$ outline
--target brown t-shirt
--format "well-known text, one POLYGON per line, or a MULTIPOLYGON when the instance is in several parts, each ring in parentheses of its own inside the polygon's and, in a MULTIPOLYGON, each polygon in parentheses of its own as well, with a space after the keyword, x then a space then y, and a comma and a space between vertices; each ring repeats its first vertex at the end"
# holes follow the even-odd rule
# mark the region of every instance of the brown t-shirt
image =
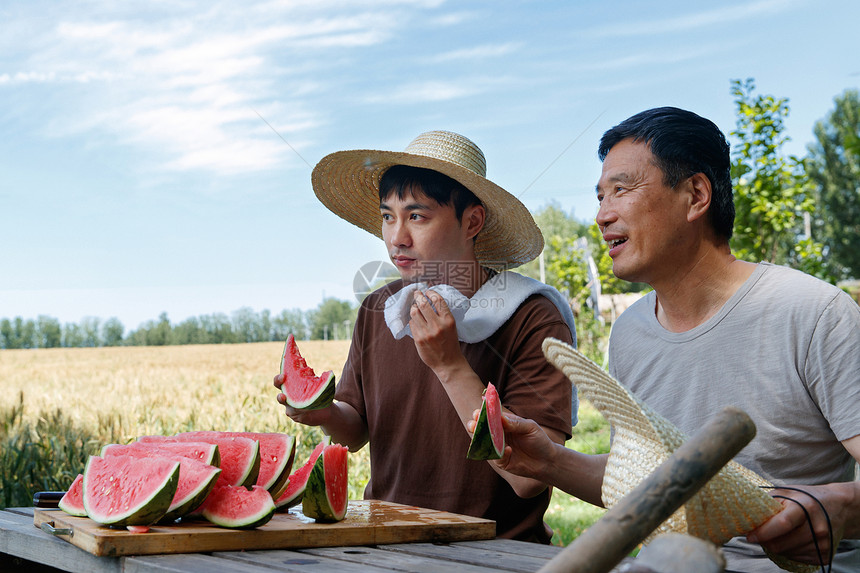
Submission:
MULTIPOLYGON (((360 308, 349 353, 335 397, 353 406, 368 424, 372 475, 365 491, 365 497, 486 518, 497 521, 497 536, 549 543, 549 535, 542 519, 550 498, 549 488, 534 498, 522 499, 486 462, 466 459, 470 439, 438 378, 420 359, 411 336, 395 340, 384 320, 383 307, 388 296, 403 286, 400 280, 369 295, 360 308)), ((541 351, 541 343, 548 335, 572 343, 571 332, 552 302, 539 294, 526 299, 509 320, 484 342, 460 345, 464 355, 482 381, 491 382, 498 388, 503 405, 513 412, 571 437, 571 382, 548 362, 541 351)))

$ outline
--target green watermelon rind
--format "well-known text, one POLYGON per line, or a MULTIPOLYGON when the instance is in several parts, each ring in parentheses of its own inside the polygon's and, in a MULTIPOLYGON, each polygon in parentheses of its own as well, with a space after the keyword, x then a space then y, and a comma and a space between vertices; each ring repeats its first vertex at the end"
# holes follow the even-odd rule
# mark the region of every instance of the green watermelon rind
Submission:
POLYGON ((161 523, 167 523, 172 522, 191 513, 199 507, 205 500, 214 488, 222 470, 211 465, 212 469, 207 480, 201 481, 196 489, 189 492, 183 500, 174 500, 167 512, 159 521, 161 523))
MULTIPOLYGON (((319 522, 337 522, 344 520, 348 507, 348 502, 344 506, 342 514, 335 512, 329 499, 325 477, 324 452, 318 457, 308 478, 302 499, 302 512, 306 517, 314 519, 319 522)), ((335 445, 327 447, 343 447, 335 445)))
MULTIPOLYGON (((189 452, 181 452, 175 447, 178 443, 184 445, 191 442, 176 442, 172 443, 152 442, 134 442, 128 445, 118 444, 109 444, 102 447, 101 457, 120 455, 129 455, 133 457, 148 458, 162 457, 180 462, 180 480, 179 485, 187 484, 193 478, 188 478, 187 473, 193 472, 197 481, 194 488, 186 492, 181 499, 176 499, 176 495, 180 495, 179 487, 166 514, 160 519, 158 523, 169 523, 188 514, 200 506, 214 487, 221 473, 221 469, 203 461, 198 457, 187 455, 189 452)), ((215 446, 208 449, 209 453, 208 459, 214 459, 218 454, 217 445, 200 442, 200 445, 215 446)))
MULTIPOLYGON (((296 444, 295 437, 283 433, 275 432, 220 431, 213 430, 182 432, 181 437, 191 439, 197 436, 203 442, 208 438, 228 439, 238 437, 247 438, 258 442, 260 464, 254 484, 243 484, 249 487, 253 485, 260 485, 267 489, 274 498, 276 494, 280 495, 286 487, 294 459, 296 444), (274 469, 270 471, 266 456, 272 456, 269 446, 273 441, 280 445, 285 437, 288 441, 287 452, 279 457, 278 461, 273 465, 274 469), (264 469, 269 470, 268 475, 264 474, 264 469), (267 483, 262 483, 263 479, 267 483)), ((281 454, 280 450, 276 453, 281 454)))
POLYGON ((332 370, 321 373, 319 377, 315 376, 313 369, 308 366, 300 354, 293 335, 289 334, 287 338, 281 358, 280 373, 284 376, 285 380, 281 387, 281 391, 286 396, 286 404, 298 410, 314 410, 326 408, 333 403, 335 392, 335 376, 332 370), (307 380, 319 380, 317 391, 303 400, 290 395, 288 391, 288 379, 291 375, 307 380), (297 359, 300 367, 290 366, 292 373, 284 366, 288 357, 297 359), (293 346, 294 354, 290 351, 293 346))
POLYGON ((497 449, 495 445, 490 427, 486 396, 485 393, 485 398, 482 402, 482 406, 466 457, 471 460, 489 460, 500 459, 504 451, 504 434, 501 439, 502 444, 501 449, 497 449))
POLYGON ((58 504, 59 509, 70 515, 78 517, 87 517, 86 508, 83 505, 83 492, 82 488, 83 474, 78 474, 69 487, 67 491, 60 500, 58 504))
POLYGON ((251 494, 256 491, 261 490, 265 492, 268 503, 264 500, 263 505, 256 513, 245 515, 240 518, 231 517, 218 513, 217 509, 205 503, 202 509, 202 514, 205 519, 217 526, 232 529, 253 529, 266 524, 272 519, 276 508, 270 494, 265 489, 257 485, 253 485, 250 489, 238 486, 219 486, 239 493, 240 494, 251 494))
POLYGON ((99 515, 88 501, 88 473, 93 464, 102 459, 97 456, 89 456, 83 476, 84 506, 87 511, 87 516, 94 521, 103 525, 125 526, 130 525, 150 525, 156 522, 165 515, 175 494, 179 479, 180 462, 173 462, 173 469, 158 486, 154 487, 152 493, 136 507, 130 508, 123 513, 112 516, 99 515))
POLYGON ((302 502, 303 495, 307 484, 307 479, 313 466, 311 459, 315 463, 314 453, 319 449, 320 451, 317 455, 318 458, 323 448, 331 443, 330 436, 325 436, 321 443, 317 445, 311 453, 307 462, 288 476, 288 480, 282 493, 278 497, 273 496, 278 511, 286 511, 302 502), (296 490, 288 497, 284 497, 289 487, 297 479, 302 479, 302 482, 296 490))

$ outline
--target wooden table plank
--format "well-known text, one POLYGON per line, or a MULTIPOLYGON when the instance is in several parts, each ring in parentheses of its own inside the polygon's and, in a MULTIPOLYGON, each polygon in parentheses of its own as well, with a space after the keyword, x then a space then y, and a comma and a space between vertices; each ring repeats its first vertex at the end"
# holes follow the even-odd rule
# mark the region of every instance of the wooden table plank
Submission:
POLYGON ((462 563, 493 568, 498 570, 515 571, 526 573, 533 573, 549 561, 544 558, 508 553, 498 552, 489 548, 478 548, 465 546, 458 543, 411 543, 409 544, 381 546, 382 549, 389 551, 402 552, 417 556, 435 558, 441 558, 456 563, 462 563))
MULTIPOLYGON (((263 567, 267 571, 289 572, 300 573, 328 572, 335 571, 349 573, 390 573, 390 568, 378 567, 373 564, 339 560, 320 555, 307 554, 302 550, 260 550, 249 552, 220 552, 212 554, 225 560, 229 560, 237 566, 236 571, 245 571, 244 567, 250 564, 263 567)), ((360 550, 365 548, 353 547, 344 549, 360 550)))
POLYGON ((480 566, 463 563, 455 563, 448 559, 442 553, 434 557, 424 556, 419 557, 403 552, 395 552, 373 547, 339 547, 335 548, 316 548, 299 550, 300 553, 317 556, 323 556, 359 564, 362 567, 372 566, 385 568, 391 570, 415 573, 425 573, 442 571, 455 570, 459 573, 490 573, 498 570, 493 567, 480 566))
POLYGON ((33 526, 32 516, 8 511, 0 511, 0 552, 74 573, 119 573, 121 569, 117 558, 100 558, 90 554, 62 540, 45 533, 33 526))
MULTIPOLYGON (((130 556, 120 558, 123 565, 122 573, 271 573, 279 570, 262 564, 225 558, 219 555, 195 554, 170 554, 168 555, 130 556)), ((255 553, 250 551, 249 555, 255 553)))
POLYGON ((492 540, 470 541, 456 542, 460 546, 471 547, 479 549, 488 549, 493 551, 532 556, 549 560, 563 550, 563 547, 552 545, 497 538, 492 540))

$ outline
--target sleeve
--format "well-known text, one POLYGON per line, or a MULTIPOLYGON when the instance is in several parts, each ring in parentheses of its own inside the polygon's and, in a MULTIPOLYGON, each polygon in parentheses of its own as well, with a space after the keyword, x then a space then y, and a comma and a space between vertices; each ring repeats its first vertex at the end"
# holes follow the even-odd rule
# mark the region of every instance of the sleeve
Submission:
POLYGON ((578 403, 571 381, 548 361, 544 355, 541 347, 545 338, 552 337, 573 345, 573 334, 554 304, 545 297, 539 295, 526 300, 514 316, 523 320, 516 326, 517 333, 510 357, 510 376, 501 392, 504 405, 519 416, 532 419, 542 426, 559 431, 569 440, 572 427, 576 422, 578 403))
POLYGON ((842 441, 860 434, 860 306, 845 293, 840 291, 823 311, 814 330, 804 370, 808 390, 825 417, 837 438, 842 441))
POLYGON ((367 309, 363 303, 359 309, 347 358, 342 371, 341 377, 336 387, 335 396, 336 400, 347 403, 352 406, 361 417, 366 421, 367 417, 361 374, 363 370, 362 365, 362 357, 369 353, 362 352, 365 331, 367 323, 367 309))

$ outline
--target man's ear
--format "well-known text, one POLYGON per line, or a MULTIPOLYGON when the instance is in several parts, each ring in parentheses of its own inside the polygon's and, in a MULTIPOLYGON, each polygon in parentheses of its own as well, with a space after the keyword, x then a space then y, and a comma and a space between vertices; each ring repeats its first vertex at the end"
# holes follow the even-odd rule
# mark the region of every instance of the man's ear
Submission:
POLYGON ((461 222, 461 226, 465 231, 467 239, 474 239, 483 227, 485 222, 486 214, 484 206, 479 204, 477 205, 471 205, 464 210, 461 222))
POLYGON ((688 216, 688 223, 706 215, 712 198, 712 188, 711 183, 705 174, 700 172, 695 174, 688 179, 686 183, 686 191, 689 195, 688 216))

